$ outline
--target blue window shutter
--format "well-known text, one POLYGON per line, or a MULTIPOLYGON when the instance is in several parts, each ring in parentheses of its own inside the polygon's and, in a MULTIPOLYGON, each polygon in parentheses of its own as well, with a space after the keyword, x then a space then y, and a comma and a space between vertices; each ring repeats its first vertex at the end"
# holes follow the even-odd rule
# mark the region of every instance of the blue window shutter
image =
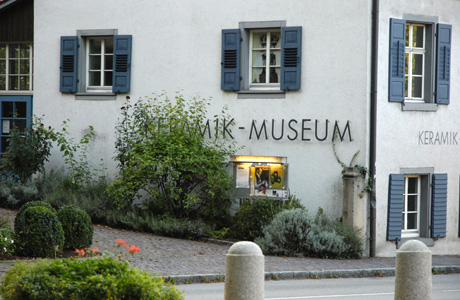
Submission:
POLYGON ((222 48, 221 75, 221 89, 228 91, 236 91, 240 90, 240 67, 241 45, 241 34, 240 29, 226 29, 222 31, 222 48))
POLYGON ((404 20, 391 18, 390 21, 390 35, 389 58, 389 89, 388 102, 403 102, 405 94, 405 50, 406 28, 406 21, 404 20))
POLYGON ((61 48, 60 71, 60 92, 69 93, 75 93, 77 90, 77 70, 78 44, 78 40, 76 36, 61 36, 61 48))
POLYGON ((387 232, 387 240, 392 240, 401 239, 402 221, 402 214, 404 203, 403 193, 404 193, 404 174, 390 174, 389 182, 388 201, 388 209, 387 232))
POLYGON ((280 90, 299 90, 301 87, 301 59, 302 37, 302 27, 282 27, 281 37, 282 41, 281 46, 281 79, 280 90))
POLYGON ((447 174, 433 174, 432 189, 432 208, 431 215, 432 213, 431 223, 431 234, 432 238, 442 237, 446 237, 446 226, 447 204, 447 174))
POLYGON ((452 26, 444 24, 437 24, 437 54, 436 77, 436 102, 439 104, 449 104, 450 94, 450 72, 451 50, 451 42, 452 26))
POLYGON ((114 38, 114 46, 113 53, 114 57, 113 64, 113 74, 112 91, 115 93, 128 93, 130 90, 131 64, 132 48, 132 35, 115 35, 114 38))

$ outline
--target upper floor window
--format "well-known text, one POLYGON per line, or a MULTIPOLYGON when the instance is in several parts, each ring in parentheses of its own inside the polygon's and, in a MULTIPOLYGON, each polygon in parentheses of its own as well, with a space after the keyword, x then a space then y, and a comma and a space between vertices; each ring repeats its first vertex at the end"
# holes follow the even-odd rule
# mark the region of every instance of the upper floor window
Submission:
POLYGON ((403 110, 436 110, 436 104, 449 104, 450 98, 450 74, 452 25, 436 23, 438 18, 432 17, 407 15, 406 17, 417 21, 407 21, 403 19, 390 19, 389 69, 388 70, 389 78, 388 101, 404 103, 403 110))
POLYGON ((111 90, 112 86, 113 68, 113 37, 107 37, 103 38, 89 38, 86 40, 87 58, 87 90, 111 90))
POLYGON ((33 73, 32 74, 33 56, 32 45, 28 43, 12 43, 4 44, 0 43, 0 91, 32 91, 32 87, 33 73))
POLYGON ((420 24, 408 24, 406 26, 406 35, 405 58, 405 99, 411 101, 423 101, 424 97, 424 85, 423 85, 425 74, 425 55, 426 51, 425 38, 425 26, 420 24))
POLYGON ((249 61, 251 62, 250 71, 250 78, 249 80, 251 89, 264 88, 275 88, 279 89, 279 86, 281 73, 280 69, 281 65, 281 49, 280 30, 271 30, 267 31, 253 30, 250 35, 250 57, 249 61))

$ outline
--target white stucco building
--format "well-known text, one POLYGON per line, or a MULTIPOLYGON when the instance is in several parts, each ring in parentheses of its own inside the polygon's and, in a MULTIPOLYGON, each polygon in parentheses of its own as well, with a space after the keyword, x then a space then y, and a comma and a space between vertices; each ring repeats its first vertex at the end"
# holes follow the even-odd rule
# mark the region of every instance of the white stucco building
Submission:
MULTIPOLYGON (((91 158, 96 165, 102 157, 111 175, 116 176, 116 164, 113 160, 116 123, 127 94, 134 100, 164 90, 171 96, 180 89, 186 97, 197 95, 213 98, 212 111, 219 111, 225 104, 236 122, 232 129, 232 139, 244 148, 234 157, 235 196, 241 198, 257 196, 283 197, 294 193, 311 212, 321 207, 332 216, 341 217, 343 193, 341 167, 334 156, 332 145, 334 127, 340 131, 335 141, 338 155, 346 164, 359 151, 353 163, 369 168, 375 184, 375 191, 364 196, 363 230, 371 256, 394 256, 401 239, 416 238, 428 244, 433 254, 460 254, 459 221, 459 186, 460 162, 457 158, 460 140, 458 114, 460 110, 460 34, 455 33, 460 27, 460 0, 354 0, 350 1, 326 0, 211 1, 103 0, 95 1, 9 0, 0 2, 0 94, 2 126, 0 145, 3 153, 11 124, 26 126, 31 115, 43 116, 46 124, 57 128, 65 119, 70 119, 70 129, 78 140, 89 125, 94 126, 96 136, 91 146, 91 158), (258 172, 268 180, 262 191, 257 185, 258 172)), ((49 167, 59 167, 61 156, 55 149, 49 167)))

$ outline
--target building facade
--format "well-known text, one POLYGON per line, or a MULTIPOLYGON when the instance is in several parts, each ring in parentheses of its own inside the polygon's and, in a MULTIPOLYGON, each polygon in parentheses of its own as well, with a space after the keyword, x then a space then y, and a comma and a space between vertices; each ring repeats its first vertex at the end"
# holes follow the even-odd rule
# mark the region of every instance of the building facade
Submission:
MULTIPOLYGON (((229 137, 243 148, 231 159, 235 180, 234 197, 241 199, 255 197, 283 198, 294 194, 313 214, 320 206, 333 217, 341 217, 343 193, 342 168, 333 151, 343 162, 368 167, 376 189, 371 193, 364 193, 363 235, 373 256, 395 256, 396 247, 407 239, 417 238, 427 243, 434 254, 459 254, 459 163, 456 159, 458 142, 456 113, 459 109, 460 93, 458 82, 460 63, 455 54, 460 53, 459 40, 455 31, 460 25, 455 17, 460 11, 460 0, 427 1, 327 0, 318 1, 306 0, 250 2, 244 1, 125 1, 95 1, 9 0, 0 3, 0 93, 2 124, 1 148, 4 152, 10 126, 14 124, 28 125, 28 118, 33 115, 42 116, 47 125, 59 127, 64 120, 70 119, 70 131, 78 140, 90 124, 96 132, 89 154, 94 166, 102 159, 111 176, 116 176, 116 165, 114 161, 115 127, 127 95, 134 99, 165 91, 171 96, 180 89, 185 97, 212 97, 210 116, 226 105, 234 121, 229 137)), ((62 163, 60 154, 55 150, 48 168, 58 168, 62 163)))

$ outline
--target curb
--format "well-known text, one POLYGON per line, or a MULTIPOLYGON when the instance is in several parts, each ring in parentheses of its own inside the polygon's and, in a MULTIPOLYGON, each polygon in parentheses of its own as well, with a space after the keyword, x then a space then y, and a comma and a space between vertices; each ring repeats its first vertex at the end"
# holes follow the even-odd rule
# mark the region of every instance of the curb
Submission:
MULTIPOLYGON (((395 276, 395 268, 372 268, 368 269, 353 269, 310 271, 294 271, 272 272, 265 272, 265 281, 276 280, 286 280, 309 279, 322 279, 345 278, 379 277, 391 277, 395 276)), ((181 275, 163 276, 166 282, 170 282, 174 284, 210 283, 221 282, 225 282, 225 274, 197 274, 193 275, 181 275)), ((438 274, 460 274, 460 266, 433 266, 433 275, 438 274)))

